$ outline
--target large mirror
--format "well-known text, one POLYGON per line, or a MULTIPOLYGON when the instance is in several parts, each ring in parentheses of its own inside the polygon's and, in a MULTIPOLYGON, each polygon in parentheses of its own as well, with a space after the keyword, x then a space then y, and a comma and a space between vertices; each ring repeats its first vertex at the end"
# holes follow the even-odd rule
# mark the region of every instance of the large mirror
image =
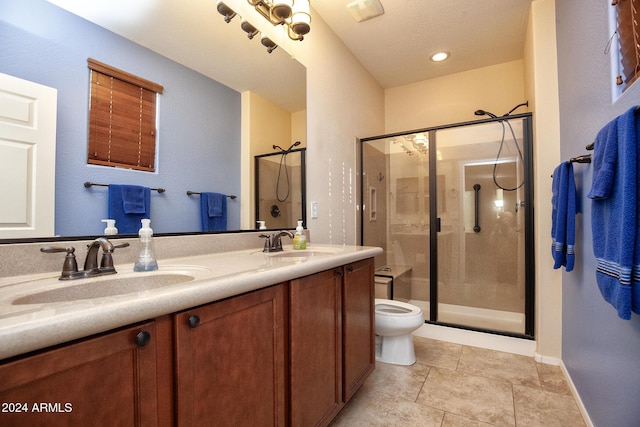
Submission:
POLYGON ((227 230, 253 229, 255 213, 253 167, 253 156, 271 145, 288 146, 295 140, 306 142, 306 69, 280 47, 269 54, 258 39, 250 40, 240 28, 240 16, 226 24, 212 0, 174 0, 152 1, 96 0, 89 2, 77 0, 31 0, 22 2, 4 2, 0 7, 0 31, 2 35, 0 72, 57 89, 55 183, 55 235, 66 238, 101 234, 105 227, 101 220, 107 217, 107 187, 98 186, 84 187, 85 182, 104 184, 127 184, 167 189, 164 193, 151 192, 151 224, 156 233, 201 232, 199 197, 186 192, 217 192, 237 197, 228 199, 227 230), (157 169, 152 173, 87 165, 87 127, 89 84, 88 57, 163 85, 164 91, 159 100, 157 136, 157 169))

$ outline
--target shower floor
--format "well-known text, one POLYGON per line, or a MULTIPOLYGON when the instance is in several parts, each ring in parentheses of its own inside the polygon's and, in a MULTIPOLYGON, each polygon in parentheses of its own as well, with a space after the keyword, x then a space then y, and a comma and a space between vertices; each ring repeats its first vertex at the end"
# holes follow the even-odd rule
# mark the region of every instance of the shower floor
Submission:
MULTIPOLYGON (((489 330, 522 334, 525 330, 525 316, 521 313, 490 309, 440 303, 438 309, 438 321, 455 325, 465 326, 489 330)), ((429 301, 417 300, 409 300, 410 303, 419 307, 422 309, 425 319, 429 319, 430 315, 430 305, 429 301)))

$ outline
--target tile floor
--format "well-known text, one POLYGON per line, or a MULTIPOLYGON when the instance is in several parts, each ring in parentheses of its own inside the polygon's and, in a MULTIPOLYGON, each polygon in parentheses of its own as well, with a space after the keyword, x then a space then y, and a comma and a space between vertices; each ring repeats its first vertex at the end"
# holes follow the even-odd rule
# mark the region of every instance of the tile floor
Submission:
POLYGON ((413 336, 418 361, 412 366, 400 366, 381 363, 376 363, 376 369, 355 396, 332 423, 332 427, 381 426, 487 427, 491 426, 538 427, 561 427, 586 426, 559 366, 536 363, 534 358, 413 336))

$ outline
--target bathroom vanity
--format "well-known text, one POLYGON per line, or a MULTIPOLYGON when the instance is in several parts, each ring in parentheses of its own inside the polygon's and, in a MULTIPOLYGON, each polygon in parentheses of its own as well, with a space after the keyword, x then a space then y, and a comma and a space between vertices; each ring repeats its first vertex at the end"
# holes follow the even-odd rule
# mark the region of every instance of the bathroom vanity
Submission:
MULTIPOLYGON (((181 426, 202 425, 328 425, 374 369, 374 256, 380 252, 379 248, 313 245, 305 254, 286 250, 275 257, 255 249, 174 259, 160 265, 156 280, 181 272, 192 274, 194 280, 122 294, 84 298, 59 297, 61 290, 77 284, 52 282, 50 275, 37 275, 16 284, 14 278, 0 278, 0 379, 0 425, 177 425, 181 426), (42 302, 52 298, 64 301, 42 302)), ((140 277, 127 272, 128 265, 121 268, 122 279, 140 277)), ((109 284, 108 279, 101 278, 82 285, 109 284)))

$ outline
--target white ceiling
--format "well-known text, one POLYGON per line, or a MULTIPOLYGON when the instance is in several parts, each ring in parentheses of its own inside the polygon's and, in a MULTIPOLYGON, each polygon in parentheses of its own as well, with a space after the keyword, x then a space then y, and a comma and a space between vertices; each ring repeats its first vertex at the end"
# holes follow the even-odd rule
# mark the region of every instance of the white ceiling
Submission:
MULTIPOLYGON (((385 14, 357 24, 345 6, 355 0, 311 0, 312 14, 317 13, 344 42, 364 66, 385 89, 436 77, 522 58, 526 26, 531 0, 381 0, 385 14), (451 58, 441 63, 433 63, 428 57, 438 49, 451 52, 451 58)), ((250 42, 239 27, 240 18, 235 18, 227 25, 216 11, 216 0, 47 0, 53 3, 239 91, 251 90, 279 104, 290 111, 304 109, 306 88, 304 67, 295 61, 281 48, 268 55, 257 37, 250 42)), ((313 20, 307 38, 313 38, 313 20)), ((228 1, 237 5, 239 0, 228 1)))
POLYGON ((312 7, 344 42, 365 67, 384 88, 389 88, 454 73, 519 59, 523 57, 525 33, 531 0, 380 0, 386 13, 378 17, 357 24, 345 6, 355 0, 311 0, 312 7), (452 57, 441 63, 435 63, 429 59, 431 54, 442 50, 450 52, 452 57))

